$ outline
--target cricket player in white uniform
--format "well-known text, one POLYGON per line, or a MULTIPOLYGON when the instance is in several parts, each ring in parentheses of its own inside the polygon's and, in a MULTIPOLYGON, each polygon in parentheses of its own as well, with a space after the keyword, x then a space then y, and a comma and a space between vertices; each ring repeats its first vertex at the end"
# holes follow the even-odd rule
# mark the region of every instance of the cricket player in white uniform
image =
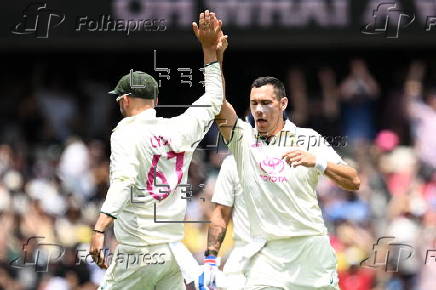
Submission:
MULTIPOLYGON (((251 242, 245 248, 242 263, 248 263, 245 275, 247 279, 244 289, 338 289, 338 279, 336 269, 336 256, 330 244, 315 190, 320 176, 325 175, 345 190, 358 190, 360 183, 356 170, 347 165, 328 143, 313 129, 296 127, 293 123, 283 118, 283 112, 289 103, 283 85, 278 79, 271 77, 260 77, 252 83, 250 95, 250 109, 255 121, 255 128, 238 118, 232 106, 225 99, 221 111, 216 118, 220 131, 235 159, 249 221, 251 242)), ((214 257, 210 251, 218 249, 211 247, 206 252, 205 264, 210 266, 203 272, 204 280, 213 285, 214 257)))
POLYGON ((204 107, 191 107, 178 117, 170 118, 156 117, 156 112, 154 108, 157 103, 157 82, 150 76, 141 72, 134 72, 121 78, 113 93, 118 95, 117 100, 124 118, 113 131, 111 138, 110 186, 98 220, 95 225, 90 250, 93 258, 101 268, 107 267, 101 251, 104 246, 104 231, 114 220, 114 230, 118 245, 112 257, 112 262, 106 272, 100 289, 185 289, 184 278, 188 284, 198 275, 199 266, 181 242, 184 233, 183 224, 186 208, 185 189, 179 185, 186 184, 188 170, 194 150, 209 128, 214 118, 220 111, 223 99, 222 77, 220 65, 217 61, 216 54, 218 40, 222 35, 220 23, 215 20, 214 14, 207 11, 200 15, 199 26, 193 22, 194 31, 203 48, 205 68, 205 93, 192 105, 208 105, 204 107), (145 86, 142 88, 132 88, 132 84, 145 86))

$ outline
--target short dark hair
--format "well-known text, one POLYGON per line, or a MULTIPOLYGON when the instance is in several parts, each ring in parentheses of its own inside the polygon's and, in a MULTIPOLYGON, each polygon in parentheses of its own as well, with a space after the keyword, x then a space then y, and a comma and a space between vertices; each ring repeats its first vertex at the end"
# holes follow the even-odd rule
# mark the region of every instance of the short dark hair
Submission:
POLYGON ((284 86, 282 82, 278 79, 274 77, 268 76, 266 77, 259 77, 254 80, 251 86, 251 88, 258 88, 268 84, 272 85, 275 91, 276 95, 279 100, 286 96, 286 94, 284 86))

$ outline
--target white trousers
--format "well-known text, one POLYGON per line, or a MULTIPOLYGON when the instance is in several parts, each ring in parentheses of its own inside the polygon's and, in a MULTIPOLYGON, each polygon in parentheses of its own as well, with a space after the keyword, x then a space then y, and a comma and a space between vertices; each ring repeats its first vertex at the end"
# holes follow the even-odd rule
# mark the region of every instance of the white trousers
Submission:
MULTIPOLYGON (((179 290, 185 290, 184 278, 182 274, 182 269, 177 260, 180 260, 180 247, 182 250, 182 255, 186 255, 184 248, 180 243, 173 243, 171 244, 161 244, 144 247, 134 247, 123 245, 118 245, 112 257, 111 263, 105 274, 104 279, 99 289, 101 290, 116 289, 126 289, 165 290, 170 289, 179 290)), ((190 263, 194 260, 191 254, 184 260, 190 263)), ((195 268, 198 265, 195 261, 195 265, 190 264, 195 268)))
POLYGON ((268 241, 262 249, 251 258, 245 274, 247 281, 243 289, 256 290, 260 289, 309 290, 315 289, 320 290, 328 290, 339 289, 338 284, 338 278, 336 270, 336 255, 329 242, 329 238, 326 234, 325 236, 317 236, 295 237, 277 240, 268 241))

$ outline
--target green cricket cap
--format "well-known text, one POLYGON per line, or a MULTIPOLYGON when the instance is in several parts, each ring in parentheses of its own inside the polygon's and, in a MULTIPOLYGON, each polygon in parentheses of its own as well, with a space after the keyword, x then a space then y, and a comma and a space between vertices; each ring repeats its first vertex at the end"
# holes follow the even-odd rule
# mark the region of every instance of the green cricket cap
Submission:
POLYGON ((144 72, 138 71, 131 71, 130 73, 122 77, 119 81, 117 85, 114 90, 110 91, 109 94, 114 94, 118 96, 125 94, 129 94, 134 97, 146 99, 152 99, 157 98, 158 94, 158 84, 156 80, 150 75, 144 72))

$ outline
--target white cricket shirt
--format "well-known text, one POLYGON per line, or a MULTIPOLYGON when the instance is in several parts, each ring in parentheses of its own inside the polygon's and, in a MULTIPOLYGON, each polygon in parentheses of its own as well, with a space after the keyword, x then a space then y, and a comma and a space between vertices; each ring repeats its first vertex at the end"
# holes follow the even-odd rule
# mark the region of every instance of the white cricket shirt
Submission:
POLYGON ((192 105, 209 105, 209 107, 190 107, 182 115, 172 118, 156 117, 155 109, 149 109, 135 116, 124 118, 113 131, 111 141, 110 188, 100 211, 115 216, 114 229, 115 235, 119 243, 134 246, 142 246, 183 240, 183 223, 176 223, 184 220, 186 208, 186 199, 182 199, 190 189, 186 184, 189 165, 192 159, 192 155, 198 144, 210 127, 216 115, 220 112, 223 99, 223 91, 220 65, 216 63, 205 67, 205 94, 192 105))
POLYGON ((281 158, 284 153, 298 149, 308 151, 316 156, 324 158, 331 162, 345 164, 341 158, 327 142, 317 132, 312 129, 296 127, 293 123, 287 120, 282 131, 273 137, 269 145, 257 137, 257 130, 253 128, 247 123, 238 119, 228 146, 234 156, 237 166, 238 174, 243 190, 243 194, 248 212, 250 231, 252 238, 261 238, 271 240, 295 236, 323 235, 327 233, 317 199, 316 188, 320 174, 317 169, 300 166, 292 168, 281 158))
POLYGON ((215 184, 215 188, 212 200, 214 202, 229 207, 233 207, 232 213, 233 229, 233 238, 236 243, 241 242, 247 243, 250 242, 250 233, 248 215, 244 199, 242 195, 242 188, 239 179, 235 160, 233 156, 229 155, 224 160, 222 164, 215 184))

